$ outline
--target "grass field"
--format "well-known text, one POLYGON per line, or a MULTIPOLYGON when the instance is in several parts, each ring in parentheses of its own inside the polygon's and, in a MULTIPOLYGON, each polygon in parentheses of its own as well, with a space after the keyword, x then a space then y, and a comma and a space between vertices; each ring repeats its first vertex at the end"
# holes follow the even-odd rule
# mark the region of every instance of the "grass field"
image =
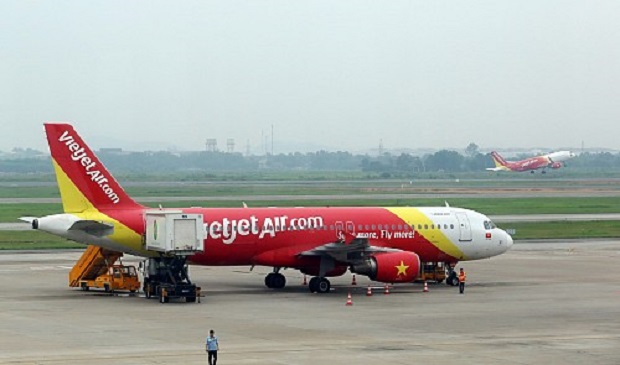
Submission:
POLYGON ((38 231, 0 231, 0 250, 20 250, 43 249, 61 249, 84 248, 85 246, 53 235, 38 231))
POLYGON ((516 233, 512 236, 515 240, 532 239, 569 239, 592 238, 620 238, 620 222, 614 221, 579 221, 575 222, 560 221, 556 222, 547 222, 515 223, 503 224, 500 228, 508 228, 515 229, 516 233))

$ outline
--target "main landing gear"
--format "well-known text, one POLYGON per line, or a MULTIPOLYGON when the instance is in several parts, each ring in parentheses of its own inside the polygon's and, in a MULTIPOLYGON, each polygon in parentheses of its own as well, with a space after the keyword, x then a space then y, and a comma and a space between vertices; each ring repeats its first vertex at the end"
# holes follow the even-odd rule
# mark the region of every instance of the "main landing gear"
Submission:
POLYGON ((327 293, 330 291, 331 285, 330 281, 327 279, 323 277, 314 277, 310 279, 309 284, 309 288, 312 293, 327 293))
POLYGON ((268 274, 265 278, 265 284, 268 288, 273 289, 281 289, 285 287, 286 283, 286 279, 284 275, 280 273, 279 274, 279 269, 274 269, 274 272, 268 274))

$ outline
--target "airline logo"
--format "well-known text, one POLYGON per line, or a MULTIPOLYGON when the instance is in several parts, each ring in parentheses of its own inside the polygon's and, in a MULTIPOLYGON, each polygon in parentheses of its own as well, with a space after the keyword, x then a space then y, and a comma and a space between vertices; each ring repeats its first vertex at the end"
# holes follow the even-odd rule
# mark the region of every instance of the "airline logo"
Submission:
POLYGON ((59 138, 58 141, 65 144, 70 153, 70 157, 74 162, 78 162, 84 169, 85 173, 90 179, 92 181, 96 183, 104 194, 108 197, 113 204, 116 204, 120 202, 119 196, 115 193, 114 189, 109 186, 109 179, 104 176, 103 172, 97 169, 97 163, 88 155, 86 150, 76 142, 74 137, 70 135, 68 131, 65 130, 59 138))
POLYGON ((409 266, 405 265, 403 260, 401 260, 400 265, 396 265, 395 267, 397 270, 397 277, 401 275, 407 276, 407 268, 408 270, 409 266))
POLYGON ((246 236, 251 235, 258 236, 258 239, 262 239, 266 236, 275 237, 277 233, 287 231, 307 229, 318 229, 324 227, 324 222, 322 216, 315 216, 289 219, 289 217, 285 215, 260 219, 253 215, 247 218, 237 220, 225 218, 220 221, 205 222, 205 227, 206 239, 222 239, 224 244, 232 244, 240 236, 246 236))

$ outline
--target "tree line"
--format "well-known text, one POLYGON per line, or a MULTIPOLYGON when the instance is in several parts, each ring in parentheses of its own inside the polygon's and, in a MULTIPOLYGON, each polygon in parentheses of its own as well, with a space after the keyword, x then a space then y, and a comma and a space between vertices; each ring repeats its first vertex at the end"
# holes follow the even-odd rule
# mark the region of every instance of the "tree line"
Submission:
MULTIPOLYGON (((377 156, 339 151, 335 152, 321 151, 309 153, 293 153, 258 156, 245 156, 240 153, 212 152, 201 151, 189 152, 131 152, 101 151, 97 153, 99 157, 109 169, 120 173, 153 174, 204 172, 246 172, 266 170, 282 171, 360 171, 383 176, 414 176, 420 173, 443 173, 478 172, 494 166, 491 156, 478 151, 478 146, 472 143, 462 153, 452 150, 442 150, 422 156, 417 156, 407 153, 392 154, 387 152, 377 156)), ((598 171, 611 171, 620 172, 620 154, 607 152, 597 153, 582 153, 567 162, 571 171, 579 172, 598 171)), ((53 173, 49 157, 37 157, 25 156, 18 158, 8 158, 0 159, 0 174, 13 173, 53 173)))

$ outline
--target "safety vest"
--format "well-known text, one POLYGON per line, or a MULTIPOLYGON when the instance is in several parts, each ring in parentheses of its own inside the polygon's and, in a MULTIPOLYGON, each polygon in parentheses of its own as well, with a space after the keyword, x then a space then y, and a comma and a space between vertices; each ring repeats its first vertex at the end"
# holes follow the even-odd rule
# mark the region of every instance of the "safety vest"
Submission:
POLYGON ((466 280, 466 276, 465 272, 460 272, 458 278, 459 278, 459 282, 465 282, 466 280))

